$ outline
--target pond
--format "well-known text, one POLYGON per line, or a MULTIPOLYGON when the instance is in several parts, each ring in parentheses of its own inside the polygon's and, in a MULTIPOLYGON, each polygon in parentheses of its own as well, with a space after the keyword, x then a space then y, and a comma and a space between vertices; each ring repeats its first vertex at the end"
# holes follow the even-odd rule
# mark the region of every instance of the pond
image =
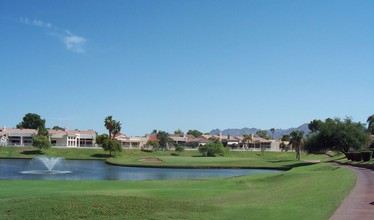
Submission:
POLYGON ((161 180, 184 179, 209 178, 236 176, 261 173, 269 173, 282 172, 277 170, 251 169, 198 169, 152 168, 129 167, 119 166, 115 166, 107 164, 103 161, 97 160, 63 160, 56 165, 52 170, 61 171, 61 173, 48 173, 48 170, 42 174, 36 174, 32 171, 38 171, 41 169, 46 169, 37 164, 34 160, 24 159, 0 159, 0 179, 25 180, 161 180))

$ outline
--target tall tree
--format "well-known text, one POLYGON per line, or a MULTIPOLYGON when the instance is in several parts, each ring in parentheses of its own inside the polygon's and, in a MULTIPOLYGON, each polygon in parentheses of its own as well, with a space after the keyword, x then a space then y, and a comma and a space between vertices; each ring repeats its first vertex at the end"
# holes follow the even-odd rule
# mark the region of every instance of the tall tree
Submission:
POLYGON ((21 122, 15 126, 18 128, 21 129, 34 129, 45 128, 45 119, 42 119, 38 114, 32 113, 27 113, 23 118, 22 122, 21 122))
POLYGON ((120 133, 121 129, 121 125, 122 126, 120 122, 120 121, 113 120, 113 128, 112 132, 113 136, 114 139, 116 135, 120 133))
POLYGON ((112 118, 112 116, 107 116, 104 121, 104 125, 108 131, 109 140, 110 139, 114 139, 116 135, 120 133, 121 129, 121 125, 120 121, 117 121, 112 118))
POLYGON ((274 139, 275 129, 276 128, 271 128, 270 130, 272 134, 272 139, 274 139))
POLYGON ((113 126, 113 121, 112 116, 107 116, 104 121, 104 125, 108 131, 108 134, 110 140, 112 136, 113 126))
POLYGON ((369 116, 367 120, 368 125, 368 129, 369 133, 374 134, 374 114, 370 116, 369 116))
POLYGON ((296 159, 299 160, 300 160, 300 153, 304 144, 304 132, 302 131, 293 131, 292 133, 291 131, 290 138, 291 136, 290 142, 292 146, 296 153, 296 159))

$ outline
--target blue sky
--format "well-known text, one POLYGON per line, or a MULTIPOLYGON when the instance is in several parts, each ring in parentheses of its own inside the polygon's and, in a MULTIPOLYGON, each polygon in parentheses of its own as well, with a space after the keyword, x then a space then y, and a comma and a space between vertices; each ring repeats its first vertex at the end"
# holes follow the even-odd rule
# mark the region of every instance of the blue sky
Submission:
POLYGON ((0 126, 14 127, 27 112, 37 113, 46 119, 48 128, 57 125, 73 129, 94 129, 100 133, 106 132, 102 122, 106 116, 111 115, 123 124, 122 132, 129 135, 142 135, 156 129, 172 132, 178 128, 183 130, 196 129, 206 132, 215 129, 254 127, 263 129, 295 127, 315 119, 350 116, 356 121, 365 122, 368 116, 374 113, 374 1, 355 1, 339 0, 335 1, 221 0, 163 0, 59 1, 36 1, 0 0, 0 76, 2 96, 0 126))

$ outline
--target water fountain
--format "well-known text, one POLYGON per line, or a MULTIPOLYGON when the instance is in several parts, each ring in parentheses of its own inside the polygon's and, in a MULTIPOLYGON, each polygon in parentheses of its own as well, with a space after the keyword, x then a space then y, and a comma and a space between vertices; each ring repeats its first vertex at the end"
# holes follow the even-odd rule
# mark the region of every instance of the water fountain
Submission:
POLYGON ((42 156, 38 156, 34 158, 33 158, 30 164, 34 166, 32 167, 37 167, 38 169, 33 170, 21 171, 21 173, 26 174, 62 174, 71 173, 71 171, 59 170, 54 170, 54 167, 59 164, 62 163, 63 159, 64 158, 56 157, 50 157, 42 156), (45 169, 40 169, 40 167, 44 168, 45 169))

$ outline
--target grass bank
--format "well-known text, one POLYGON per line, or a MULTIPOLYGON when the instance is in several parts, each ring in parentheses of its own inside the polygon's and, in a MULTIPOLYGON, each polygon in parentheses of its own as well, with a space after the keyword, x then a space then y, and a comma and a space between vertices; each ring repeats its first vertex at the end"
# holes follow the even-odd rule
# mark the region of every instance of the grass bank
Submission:
POLYGON ((295 161, 295 153, 289 152, 265 152, 263 155, 259 152, 240 152, 238 151, 230 152, 224 157, 202 157, 197 151, 184 152, 179 156, 171 156, 169 152, 150 152, 134 151, 125 155, 119 155, 116 157, 106 159, 108 162, 114 164, 132 166, 166 167, 219 167, 228 168, 232 167, 239 168, 262 168, 285 169, 289 169, 293 167, 305 165, 310 160, 325 160, 325 155, 302 154, 302 161, 295 161), (148 161, 146 160, 151 158, 156 158, 160 161, 148 161))
POLYGON ((326 164, 316 164, 296 168, 282 173, 272 174, 260 174, 236 177, 211 179, 159 181, 22 181, 4 180, 0 181, 0 212, 3 219, 77 219, 81 218, 94 219, 328 219, 348 193, 355 182, 355 175, 351 171, 326 164))

